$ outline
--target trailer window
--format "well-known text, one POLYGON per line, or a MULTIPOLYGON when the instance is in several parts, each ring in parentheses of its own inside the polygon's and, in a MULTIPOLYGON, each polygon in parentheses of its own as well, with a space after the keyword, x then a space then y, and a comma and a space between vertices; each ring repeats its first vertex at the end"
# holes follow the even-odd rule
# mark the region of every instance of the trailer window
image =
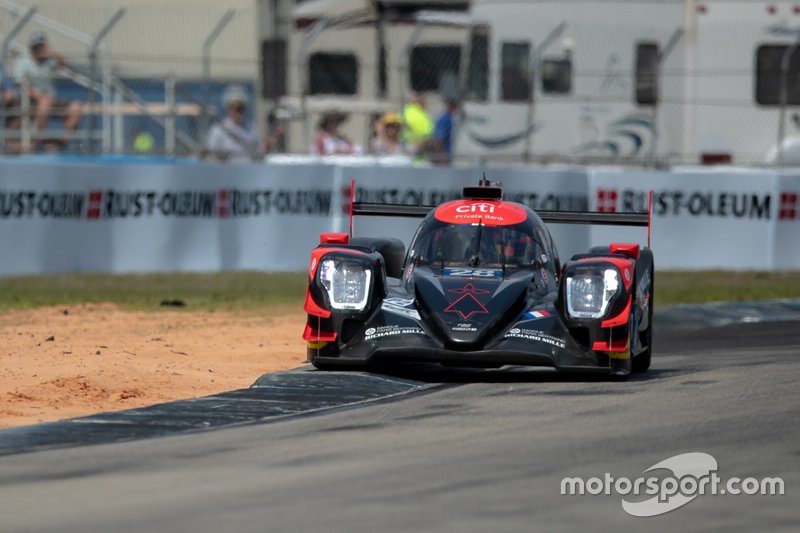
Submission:
POLYGON ((635 95, 636 103, 642 105, 656 105, 658 97, 658 76, 659 48, 658 43, 652 42, 641 42, 636 45, 635 74, 635 95))
POLYGON ((348 53, 331 53, 319 52, 311 55, 309 59, 309 91, 311 95, 326 94, 355 95, 358 91, 358 63, 355 55, 348 53))
POLYGON ((786 62, 786 105, 800 105, 800 57, 800 50, 793 45, 761 45, 756 52, 756 71, 755 98, 757 103, 763 105, 781 105, 781 89, 783 77, 782 72, 785 60, 786 62))
POLYGON ((572 88, 572 62, 571 57, 563 59, 543 59, 541 69, 542 91, 545 94, 567 94, 571 92, 572 88))
POLYGON ((410 84, 413 91, 439 91, 442 77, 453 76, 457 79, 460 71, 461 49, 460 45, 420 45, 412 48, 410 67, 410 84))
POLYGON ((467 98, 471 100, 480 101, 485 101, 488 99, 489 45, 489 40, 488 29, 485 27, 477 27, 472 31, 469 54, 469 63, 467 71, 467 98))
POLYGON ((531 98, 530 75, 530 44, 526 42, 503 42, 501 50, 501 100, 509 102, 522 102, 527 101, 531 98))

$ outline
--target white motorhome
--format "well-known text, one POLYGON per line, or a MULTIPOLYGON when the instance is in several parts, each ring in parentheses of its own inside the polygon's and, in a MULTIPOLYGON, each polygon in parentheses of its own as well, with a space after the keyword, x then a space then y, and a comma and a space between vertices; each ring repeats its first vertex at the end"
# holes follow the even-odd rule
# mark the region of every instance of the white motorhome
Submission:
POLYGON ((800 135, 800 121, 791 109, 800 104, 800 52, 794 44, 800 39, 800 4, 792 1, 600 0, 553 1, 473 0, 471 7, 472 34, 466 52, 470 59, 463 85, 465 97, 456 150, 461 157, 494 160, 526 160, 613 161, 643 163, 711 162, 762 163, 769 159, 786 161, 792 155, 775 147, 794 145, 793 135, 800 135), (786 72, 786 91, 782 97, 782 70, 786 72))
POLYGON ((430 113, 434 118, 442 107, 438 94, 439 84, 442 74, 451 73, 457 80, 462 60, 461 52, 468 35, 467 0, 441 0, 430 2, 407 0, 309 0, 299 4, 292 13, 293 27, 289 34, 288 57, 287 96, 281 99, 282 107, 291 111, 296 119, 291 122, 287 138, 288 152, 307 153, 319 115, 328 110, 344 111, 350 115, 343 129, 353 141, 367 148, 372 134, 371 122, 381 113, 389 111, 400 112, 412 91, 423 93, 427 99, 430 113), (381 62, 381 48, 385 58, 381 62))

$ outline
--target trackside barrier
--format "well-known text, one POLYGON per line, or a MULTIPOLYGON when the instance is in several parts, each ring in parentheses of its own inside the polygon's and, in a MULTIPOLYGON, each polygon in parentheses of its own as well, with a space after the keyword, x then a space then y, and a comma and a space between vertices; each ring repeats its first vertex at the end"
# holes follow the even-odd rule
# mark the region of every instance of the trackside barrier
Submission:
MULTIPOLYGON (((472 168, 438 168, 323 161, 232 166, 193 163, 114 161, 48 160, 32 159, 0 159, 0 275, 78 272, 211 271, 247 269, 296 272, 307 268, 308 254, 322 232, 347 231, 348 183, 356 179, 356 201, 432 205, 459 197, 462 186, 475 183, 484 171, 472 168)), ((653 243, 658 269, 800 269, 800 173, 737 169, 713 170, 682 168, 667 172, 606 168, 492 168, 487 177, 504 182, 506 197, 541 210, 625 212, 646 211, 647 191, 654 190, 653 243)), ((562 260, 596 245, 622 241, 646 243, 646 231, 640 228, 552 225, 552 229, 562 260)), ((371 217, 355 221, 355 235, 396 236, 408 243, 419 220, 371 217)))

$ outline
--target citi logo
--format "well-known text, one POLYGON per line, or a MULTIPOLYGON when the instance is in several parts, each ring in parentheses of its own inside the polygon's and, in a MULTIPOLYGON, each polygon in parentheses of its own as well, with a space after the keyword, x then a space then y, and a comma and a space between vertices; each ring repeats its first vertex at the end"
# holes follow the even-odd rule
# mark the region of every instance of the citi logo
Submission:
POLYGON ((471 204, 458 206, 455 210, 459 213, 475 213, 492 214, 495 210, 495 206, 491 204, 483 203, 473 203, 471 204))

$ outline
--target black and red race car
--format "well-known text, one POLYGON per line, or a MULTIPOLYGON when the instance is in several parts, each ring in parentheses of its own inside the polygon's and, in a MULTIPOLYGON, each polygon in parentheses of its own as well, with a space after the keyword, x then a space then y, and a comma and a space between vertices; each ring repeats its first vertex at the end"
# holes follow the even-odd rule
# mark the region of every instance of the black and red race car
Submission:
POLYGON ((347 233, 322 234, 320 245, 312 251, 305 307, 308 317, 304 333, 310 362, 319 369, 355 368, 395 361, 431 361, 445 365, 494 368, 506 365, 550 366, 562 371, 593 371, 619 376, 648 370, 651 362, 654 264, 652 250, 637 244, 615 243, 576 256, 562 265, 545 223, 586 223, 649 226, 649 214, 627 213, 535 212, 522 204, 502 201, 502 188, 482 179, 479 186, 464 188, 464 198, 434 207, 351 203, 352 215, 425 217, 407 249, 397 238, 354 238, 347 233))

